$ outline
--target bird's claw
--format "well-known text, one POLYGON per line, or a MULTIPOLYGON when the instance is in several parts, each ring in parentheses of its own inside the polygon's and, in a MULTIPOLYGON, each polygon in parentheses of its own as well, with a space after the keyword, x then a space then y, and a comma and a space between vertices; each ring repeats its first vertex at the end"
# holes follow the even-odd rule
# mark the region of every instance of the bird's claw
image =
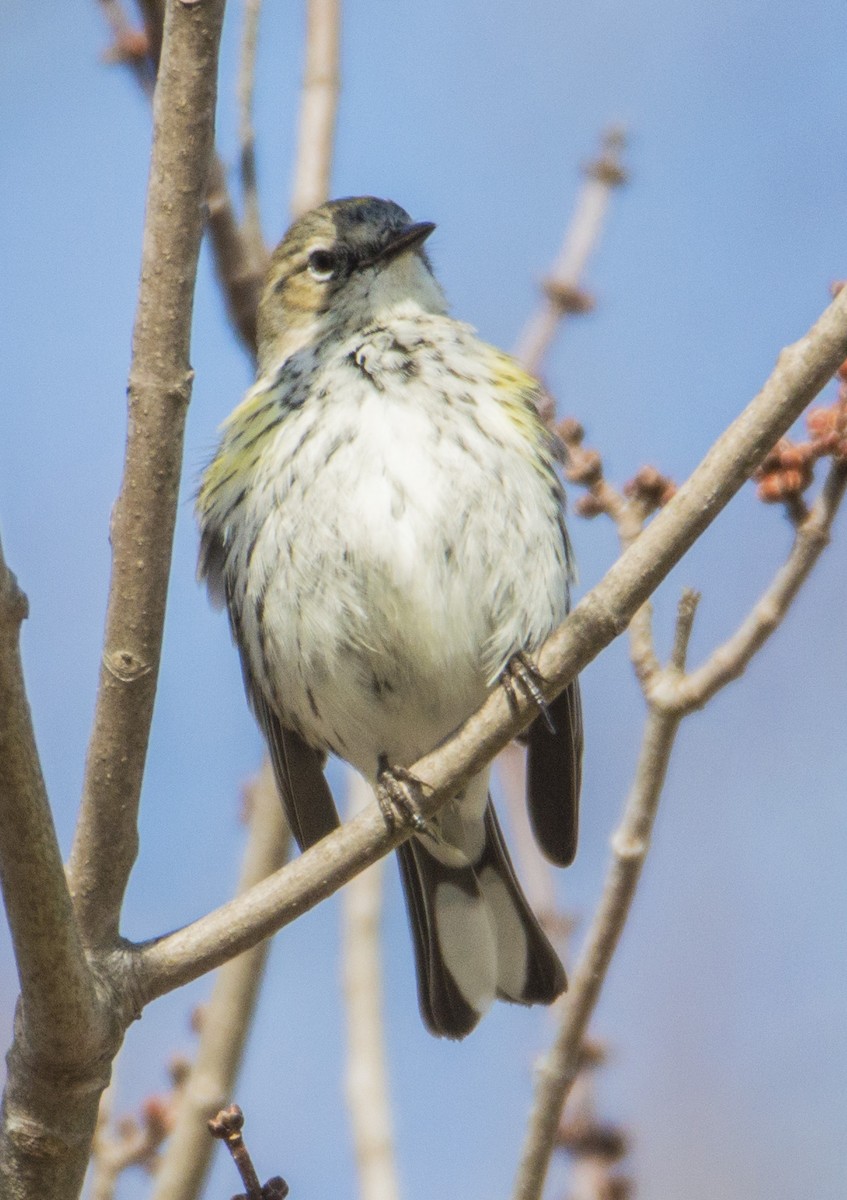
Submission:
POLYGON ((387 824, 393 828, 409 825, 419 834, 429 834, 431 831, 419 808, 419 798, 421 791, 421 783, 410 771, 401 767, 389 767, 386 761, 381 759, 378 772, 376 794, 379 805, 387 824))
POLYGON ((516 686, 519 684, 537 706, 547 728, 551 734, 555 734, 556 730, 550 714, 549 707, 540 686, 544 681, 543 677, 524 651, 519 651, 509 661, 501 676, 501 680, 510 702, 514 706, 517 700, 516 686))

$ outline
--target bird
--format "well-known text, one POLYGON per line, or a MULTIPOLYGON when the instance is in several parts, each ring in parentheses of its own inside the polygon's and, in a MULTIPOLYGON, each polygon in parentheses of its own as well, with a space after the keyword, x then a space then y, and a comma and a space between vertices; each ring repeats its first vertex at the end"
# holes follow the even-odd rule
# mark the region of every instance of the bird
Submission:
MULTIPOLYGON (((470 326, 451 317, 425 245, 436 225, 415 221, 394 201, 361 195, 330 201, 296 219, 272 254, 257 309, 257 381, 221 427, 218 448, 201 479, 196 505, 200 534, 198 573, 215 605, 226 607, 250 705, 267 742, 278 790, 298 846, 306 850, 338 827, 339 817, 323 770, 329 754, 347 761, 385 797, 394 794, 403 771, 449 736, 498 686, 527 686, 544 708, 527 733, 527 810, 539 848, 553 864, 568 866, 576 849, 583 738, 578 681, 545 706, 531 656, 567 614, 573 570, 556 440, 540 418, 541 386, 508 354, 485 343, 470 326)), ((522 891, 491 800, 486 768, 426 822, 413 812, 413 833, 397 850, 413 944, 420 1014, 434 1035, 458 1040, 469 1033, 496 998, 523 1005, 550 1004, 567 988, 563 965, 522 891)))

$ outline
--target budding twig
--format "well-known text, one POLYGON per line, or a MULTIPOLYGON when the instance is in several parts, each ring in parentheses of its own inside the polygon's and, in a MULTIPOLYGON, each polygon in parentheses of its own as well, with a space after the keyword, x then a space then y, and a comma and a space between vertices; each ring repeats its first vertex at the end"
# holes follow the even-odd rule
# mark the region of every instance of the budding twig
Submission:
POLYGON ((223 1141, 228 1148, 247 1192, 244 1196, 236 1196, 232 1200, 284 1200, 289 1191, 287 1183, 279 1176, 272 1177, 266 1184, 261 1185, 250 1155, 244 1142, 241 1130, 244 1124, 244 1114, 238 1105, 234 1104, 220 1112, 208 1122, 209 1131, 213 1137, 223 1141))
POLYGON ((537 310, 530 318, 518 339, 515 352, 531 373, 538 374, 544 357, 560 324, 567 315, 589 311, 594 303, 582 287, 582 277, 592 252, 598 243, 612 190, 626 182, 626 174, 619 159, 626 143, 625 132, 619 127, 613 127, 604 134, 600 156, 585 168, 586 177, 560 251, 550 274, 543 284, 544 297, 537 310))

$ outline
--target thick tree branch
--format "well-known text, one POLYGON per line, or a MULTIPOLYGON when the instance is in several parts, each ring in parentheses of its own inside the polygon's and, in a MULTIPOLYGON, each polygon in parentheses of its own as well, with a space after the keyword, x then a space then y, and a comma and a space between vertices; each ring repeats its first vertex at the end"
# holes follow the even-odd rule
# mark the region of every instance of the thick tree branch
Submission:
POLYGON ((340 0, 308 0, 307 9, 306 59, 302 92, 294 182, 292 191, 291 212, 294 218, 323 203, 329 194, 338 97, 340 89, 340 0))
MULTIPOLYGON (((398 1200, 400 1192, 394 1155, 392 1124, 385 1053, 380 946, 380 927, 383 863, 379 861, 352 880, 343 893, 343 926, 342 947, 348 1042, 346 1077, 346 1095, 351 1121, 361 1200, 398 1200)), ((349 813, 354 816, 373 801, 373 791, 361 777, 350 768, 348 772, 349 813)))
POLYGON ((217 53, 224 0, 207 0, 191 5, 175 2, 167 6, 163 53, 154 100, 154 130, 139 292, 129 384, 129 424, 123 482, 112 520, 112 572, 100 682, 87 763, 81 813, 70 864, 72 887, 83 933, 88 943, 100 945, 116 942, 122 898, 137 851, 136 819, 157 679, 181 465, 185 417, 191 389, 189 350, 194 287, 213 137, 217 79, 217 53))
MULTIPOLYGON (((130 384, 130 417, 124 481, 113 521, 113 569, 103 663, 81 815, 70 871, 82 941, 103 948, 117 945, 120 904, 137 847, 136 815, 157 675, 190 373, 188 355, 193 288, 202 227, 202 210, 214 121, 217 54, 224 0, 174 1, 167 8, 160 75, 155 97, 153 150, 130 384)), ((98 1103, 123 1032, 138 1009, 125 972, 104 956, 94 967, 87 1024, 81 1025, 77 1060, 70 1066, 59 1057, 50 1065, 31 1051, 29 1003, 20 1008, 4 1100, 0 1178, 4 1200, 70 1200, 79 1193, 97 1117, 98 1103), (100 1036, 95 1047, 87 1034, 95 1028, 100 1036)), ((75 1013, 82 997, 72 974, 80 969, 69 906, 57 896, 56 865, 50 866, 50 838, 42 820, 26 831, 33 841, 17 853, 37 859, 53 906, 58 949, 56 967, 69 973, 75 1013)), ((45 1006, 55 1001, 57 978, 42 981, 45 1006)), ((29 969, 25 954, 22 975, 29 969)))
MULTIPOLYGON (((214 1150, 214 1142, 208 1136, 207 1123, 231 1098, 262 982, 269 944, 266 940, 224 965, 220 970, 209 1002, 203 1009, 200 1044, 179 1099, 176 1122, 158 1167, 151 1200, 193 1200, 201 1194, 214 1150)), ((248 792, 250 830, 237 892, 242 894, 283 865, 291 842, 269 765, 267 761, 248 792)))
MULTIPOLYGON (((634 613, 749 477, 758 462, 810 402, 847 355, 847 289, 836 298, 805 337, 782 353, 765 387, 718 440, 686 483, 541 648, 537 662, 548 698, 554 697, 602 648, 627 627, 634 613)), ((388 829, 378 807, 374 805, 269 880, 184 929, 134 950, 141 994, 148 1000, 193 979, 296 918, 409 835, 409 829, 388 829)), ((537 714, 531 702, 521 697, 514 705, 502 689, 495 689, 480 709, 445 743, 410 767, 422 784, 421 811, 426 817, 491 760, 537 714)))

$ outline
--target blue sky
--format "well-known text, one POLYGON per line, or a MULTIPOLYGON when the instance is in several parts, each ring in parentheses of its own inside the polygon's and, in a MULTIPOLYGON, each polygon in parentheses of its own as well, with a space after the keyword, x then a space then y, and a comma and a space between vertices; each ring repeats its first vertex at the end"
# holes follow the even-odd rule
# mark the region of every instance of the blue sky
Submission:
MULTIPOLYGON (((513 343, 561 236, 580 175, 606 123, 629 126, 631 185, 618 195, 588 282, 598 310, 568 327, 550 358, 546 377, 564 412, 578 415, 618 481, 649 460, 681 480, 769 372, 779 347, 801 335, 827 301, 829 282, 845 274, 844 11, 830 0, 695 4, 469 0, 464 4, 350 0, 345 9, 342 98, 333 192, 385 194, 439 227, 428 245, 456 312, 501 346, 513 343)), ((743 678, 682 729, 642 887, 594 1025, 614 1050, 599 1086, 603 1111, 633 1130, 632 1168, 642 1198, 839 1199, 847 1172, 845 882, 847 803, 845 557, 843 517, 832 546, 784 627, 743 678)), ((94 697, 108 577, 108 519, 119 481, 125 423, 124 397, 139 260, 150 116, 128 76, 97 61, 107 39, 97 8, 0 0, 0 206, 3 319, 0 323, 0 521, 6 554, 31 600, 23 646, 34 718, 63 849, 69 848, 94 697)), ((141 816, 142 851, 128 897, 124 932, 147 937, 198 915, 230 894, 239 858, 238 789, 261 757, 225 624, 193 582, 196 541, 190 497, 221 420, 249 382, 249 366, 228 331, 206 254, 198 282, 192 361, 196 369, 161 679, 141 816)), ((433 1042, 417 1020, 409 940, 392 865, 386 925, 388 1035, 400 1166, 408 1200, 443 1194, 475 1200, 509 1192, 535 1060, 551 1032, 544 1013, 499 1009, 461 1046, 433 1042)), ((238 1098, 247 1111, 261 1172, 286 1174, 296 1195, 355 1195, 339 1068, 343 1052, 335 901, 278 936, 238 1098)), ((599 892, 609 839, 637 754, 643 708, 620 642, 585 672, 587 758, 580 858, 560 882, 564 903, 585 919, 599 892)), ((760 507, 748 488, 676 570, 657 598, 657 636, 667 646, 677 594, 688 583, 704 592, 692 647, 695 662, 736 626, 785 554, 791 535, 778 510, 760 507)), ((274 241, 286 227, 303 24, 299 5, 266 3, 256 102, 265 233, 274 241)), ((118 1071, 119 1104, 128 1108, 162 1085, 164 1059, 191 1042, 186 1015, 210 988, 206 980, 153 1006, 130 1032, 118 1071)), ((615 556, 613 533, 601 523, 571 522, 584 589, 597 580, 615 556)), ((235 161, 234 80, 239 4, 231 2, 224 47, 218 144, 235 161)), ((8 1030, 16 986, 7 941, 0 941, 0 1024, 8 1030)), ((230 1164, 218 1164, 211 1196, 236 1190, 230 1164)), ((122 1196, 145 1196, 144 1180, 127 1178, 122 1196)))

